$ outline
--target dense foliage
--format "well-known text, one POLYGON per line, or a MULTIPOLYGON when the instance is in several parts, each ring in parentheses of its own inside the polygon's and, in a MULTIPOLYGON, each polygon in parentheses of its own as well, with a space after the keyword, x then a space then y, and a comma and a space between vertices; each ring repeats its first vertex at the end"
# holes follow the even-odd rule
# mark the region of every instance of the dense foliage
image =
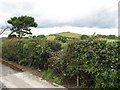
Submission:
POLYGON ((67 37, 61 36, 58 35, 58 37, 57 35, 55 39, 64 43, 67 41, 67 37))
POLYGON ((118 39, 118 37, 114 35, 102 35, 98 34, 94 37, 98 38, 102 38, 113 39, 118 39))
POLYGON ((13 61, 20 64, 26 65, 37 68, 42 69, 47 69, 48 67, 47 68, 48 64, 48 59, 51 55, 51 52, 56 50, 56 49, 58 46, 59 44, 59 49, 61 45, 60 44, 56 42, 52 42, 51 40, 51 42, 54 46, 52 47, 48 41, 44 40, 41 39, 41 40, 37 38, 38 39, 4 39, 3 43, 2 52, 2 57, 7 59, 11 61, 13 61))
POLYGON ((81 35, 80 39, 83 40, 85 40, 89 38, 89 36, 87 35, 81 35))
MULTIPOLYGON (((120 43, 119 41, 113 42, 108 42, 104 40, 99 40, 92 38, 80 40, 77 39, 72 41, 68 42, 66 48, 62 48, 60 43, 57 41, 52 41, 44 39, 42 39, 46 37, 41 35, 37 37, 29 39, 17 39, 19 38, 13 39, 3 39, 2 52, 2 57, 8 60, 13 61, 20 64, 25 65, 39 69, 45 70, 49 69, 53 69, 53 72, 59 76, 60 77, 61 77, 64 82, 68 81, 70 83, 74 83, 78 82, 75 80, 79 79, 81 88, 82 87, 103 88, 117 88, 120 86, 119 81, 119 72, 120 74, 119 67, 120 49, 119 45, 120 43)), ((58 82, 61 79, 57 77, 56 79, 54 80, 58 82)), ((47 78, 51 78, 51 73, 49 74, 47 78)))
POLYGON ((11 31, 10 35, 8 36, 10 36, 15 33, 17 33, 15 34, 19 37, 22 37, 26 35, 26 34, 31 35, 32 35, 30 27, 37 27, 37 23, 35 21, 33 17, 29 16, 22 16, 18 17, 14 17, 7 21, 8 23, 12 25, 12 28, 10 29, 11 31))
POLYGON ((114 88, 119 86, 118 79, 119 79, 118 75, 119 75, 118 67, 120 62, 119 63, 118 57, 119 59, 118 51, 119 45, 118 47, 118 42, 107 43, 106 41, 91 40, 88 40, 84 41, 77 41, 69 44, 68 47, 64 53, 64 54, 60 61, 60 65, 58 66, 61 66, 60 69, 62 73, 62 75, 69 77, 74 77, 79 76, 80 78, 80 82, 86 84, 86 86, 91 87, 102 88, 111 87, 109 88, 114 88))

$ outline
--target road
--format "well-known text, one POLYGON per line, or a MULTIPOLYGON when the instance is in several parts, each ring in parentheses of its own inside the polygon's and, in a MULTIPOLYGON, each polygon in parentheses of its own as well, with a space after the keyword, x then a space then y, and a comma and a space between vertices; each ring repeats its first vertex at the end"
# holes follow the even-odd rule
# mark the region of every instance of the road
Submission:
POLYGON ((45 80, 42 79, 42 78, 35 76, 28 72, 17 72, 10 68, 10 67, 3 65, 0 63, 0 68, 2 69, 1 71, 3 72, 0 72, 0 84, 2 84, 2 87, 13 88, 63 88, 62 90, 66 89, 65 88, 61 86, 56 84, 57 85, 54 85, 50 83, 45 80))

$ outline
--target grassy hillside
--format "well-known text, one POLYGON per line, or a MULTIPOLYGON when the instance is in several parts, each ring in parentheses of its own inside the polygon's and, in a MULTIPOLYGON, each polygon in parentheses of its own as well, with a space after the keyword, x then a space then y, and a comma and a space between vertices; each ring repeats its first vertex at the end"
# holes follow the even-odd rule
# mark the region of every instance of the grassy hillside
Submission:
POLYGON ((81 34, 74 33, 68 32, 62 32, 64 33, 60 33, 47 36, 47 40, 54 40, 56 38, 54 37, 58 35, 63 36, 73 38, 80 38, 81 34))
MULTIPOLYGON (((60 36, 69 37, 75 39, 79 39, 82 34, 80 34, 69 32, 63 32, 61 33, 50 35, 47 36, 47 40, 54 40, 55 38, 55 37, 59 35, 60 36)), ((100 38, 100 40, 108 40, 106 41, 110 42, 119 41, 116 39, 110 39, 104 38, 100 38)), ((68 39, 71 40, 73 39, 68 39)))
POLYGON ((74 33, 70 32, 65 32, 57 34, 63 36, 67 37, 76 38, 80 38, 81 34, 74 33))
POLYGON ((54 40, 55 38, 55 36, 47 36, 47 40, 54 40))

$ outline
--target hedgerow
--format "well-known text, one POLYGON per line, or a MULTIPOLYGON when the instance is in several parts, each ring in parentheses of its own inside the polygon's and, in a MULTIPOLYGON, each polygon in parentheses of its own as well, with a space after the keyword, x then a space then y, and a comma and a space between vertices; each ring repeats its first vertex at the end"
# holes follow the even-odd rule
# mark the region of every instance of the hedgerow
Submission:
POLYGON ((8 59, 8 60, 13 61, 20 64, 24 65, 28 65, 28 66, 37 68, 42 69, 47 69, 48 67, 48 58, 52 57, 51 56, 51 52, 55 51, 59 44, 59 48, 60 47, 62 46, 57 42, 52 42, 51 40, 51 43, 53 43, 54 47, 51 47, 48 42, 48 41, 41 39, 41 41, 38 37, 37 39, 5 39, 3 42, 2 53, 2 57, 8 59))
MULTIPOLYGON (((3 40, 2 51, 2 57, 8 60, 13 61, 20 64, 25 65, 39 69, 45 70, 49 69, 53 69, 54 73, 58 76, 62 77, 62 79, 65 83, 65 81, 76 83, 80 86, 82 87, 101 88, 117 88, 120 86, 119 81, 119 77, 118 77, 120 72, 119 69, 120 48, 119 46, 120 42, 108 42, 104 40, 98 40, 93 38, 82 40, 76 40, 69 42, 66 48, 62 49, 60 43, 56 41, 48 41, 44 39, 36 38, 32 39, 5 39, 3 40)), ((55 80, 59 80, 58 78, 55 80)))
POLYGON ((68 47, 61 58, 59 67, 62 73, 63 77, 75 77, 77 78, 73 81, 78 83, 76 80, 81 80, 78 82, 86 84, 87 87, 101 88, 105 88, 107 87, 112 88, 119 87, 118 78, 119 73, 118 68, 120 61, 119 63, 118 57, 119 59, 118 51, 119 45, 118 47, 118 42, 107 43, 107 41, 91 40, 87 40, 83 41, 79 41, 73 42, 68 45, 68 47), (79 79, 78 78, 79 76, 79 79))

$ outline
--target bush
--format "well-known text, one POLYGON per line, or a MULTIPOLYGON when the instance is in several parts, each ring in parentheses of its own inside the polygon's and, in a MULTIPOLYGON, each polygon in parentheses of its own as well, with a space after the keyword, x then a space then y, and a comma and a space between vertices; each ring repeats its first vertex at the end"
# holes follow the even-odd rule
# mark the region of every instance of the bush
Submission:
POLYGON ((47 47, 51 47, 49 48, 53 50, 51 51, 55 51, 53 52, 58 51, 62 49, 61 44, 57 41, 47 41, 47 47))
POLYGON ((60 41, 64 43, 67 42, 67 37, 60 36, 56 36, 55 39, 56 40, 60 41))
POLYGON ((51 51, 50 47, 47 47, 47 45, 43 45, 46 44, 42 41, 44 44, 40 44, 40 42, 35 39, 29 39, 31 40, 27 39, 6 39, 3 43, 3 51, 2 55, 3 53, 2 57, 14 62, 19 63, 25 65, 32 66, 30 67, 35 67, 41 69, 47 69, 48 67, 48 59, 51 55, 50 56, 51 51))
POLYGON ((117 42, 113 42, 107 43, 107 41, 91 40, 82 41, 78 41, 71 43, 69 43, 68 47, 64 53, 63 57, 62 55, 59 65, 63 76, 64 74, 64 77, 75 77, 79 76, 80 78, 80 83, 84 83, 88 87, 95 87, 104 88, 108 87, 110 88, 114 88, 119 86, 118 83, 118 62, 119 64, 118 57, 118 44, 117 42), (114 76, 115 74, 115 78, 114 76), (90 80, 92 81, 89 81, 90 80))
POLYGON ((108 35, 107 38, 110 39, 116 39, 118 37, 114 35, 108 35))
POLYGON ((53 79, 53 70, 51 70, 49 69, 47 74, 46 79, 49 80, 53 79))
POLYGON ((62 84, 62 79, 60 77, 56 77, 53 79, 53 83, 54 82, 58 84, 62 84))
POLYGON ((81 40, 85 40, 89 38, 89 36, 87 35, 81 35, 80 39, 81 37, 81 40))
POLYGON ((42 39, 47 37, 44 35, 38 35, 37 37, 42 39))
POLYGON ((57 77, 52 77, 53 73, 57 74, 57 76, 61 76, 64 80, 67 80, 76 83, 76 80, 78 76, 79 78, 81 87, 103 88, 117 88, 120 86, 119 81, 119 76, 118 76, 120 72, 119 70, 120 46, 119 48, 120 41, 114 42, 109 42, 102 40, 89 39, 85 40, 76 40, 68 43, 68 45, 62 51, 61 48, 61 44, 57 41, 51 41, 43 40, 36 38, 32 39, 4 39, 3 42, 2 53, 2 57, 15 62, 23 65, 27 65, 31 67, 36 67, 34 68, 45 70, 49 68, 53 69, 54 72, 49 72, 47 76, 47 79, 54 79, 53 81, 60 84, 62 82, 61 78, 57 77))

